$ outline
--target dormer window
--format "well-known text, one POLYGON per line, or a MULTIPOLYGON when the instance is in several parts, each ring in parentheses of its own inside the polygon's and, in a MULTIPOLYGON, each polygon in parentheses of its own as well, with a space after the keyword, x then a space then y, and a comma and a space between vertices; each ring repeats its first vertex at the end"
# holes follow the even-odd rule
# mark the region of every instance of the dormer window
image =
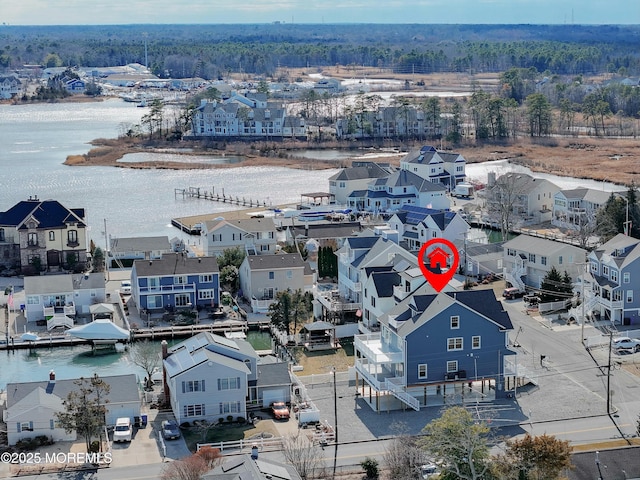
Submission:
POLYGON ((458 316, 451 316, 450 319, 450 328, 453 329, 459 329, 460 327, 460 317, 458 316))

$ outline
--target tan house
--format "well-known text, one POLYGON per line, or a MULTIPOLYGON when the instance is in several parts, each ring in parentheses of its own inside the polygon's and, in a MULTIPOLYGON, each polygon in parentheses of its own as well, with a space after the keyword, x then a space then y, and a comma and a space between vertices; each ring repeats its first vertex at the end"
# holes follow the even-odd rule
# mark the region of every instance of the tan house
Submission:
POLYGON ((299 254, 277 254, 273 255, 248 255, 244 260, 240 268, 240 282, 243 295, 250 302, 254 312, 266 312, 269 306, 275 299, 278 292, 289 290, 294 291, 300 289, 304 291, 311 289, 315 280, 315 275, 299 254))
POLYGON ((29 273, 39 269, 46 270, 73 269, 77 266, 84 267, 87 261, 87 246, 85 213, 83 208, 68 209, 56 200, 41 200, 31 197, 26 201, 20 202, 7 211, 0 213, 0 257, 4 265, 11 268, 19 266, 24 273, 29 273))
POLYGON ((230 220, 220 219, 206 222, 202 231, 203 248, 207 256, 220 256, 225 249, 240 247, 249 254, 275 254, 277 245, 276 234, 276 228, 273 218, 253 218, 230 220))

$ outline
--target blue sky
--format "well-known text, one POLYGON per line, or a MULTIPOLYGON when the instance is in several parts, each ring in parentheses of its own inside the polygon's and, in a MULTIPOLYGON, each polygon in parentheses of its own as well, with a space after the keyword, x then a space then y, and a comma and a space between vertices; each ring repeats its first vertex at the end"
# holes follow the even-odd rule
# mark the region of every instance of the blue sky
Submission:
POLYGON ((276 21, 287 23, 471 23, 494 24, 640 24, 640 1, 636 0, 188 0, 3 0, 0 10, 0 24, 23 25, 143 24, 252 23, 270 23, 276 21))

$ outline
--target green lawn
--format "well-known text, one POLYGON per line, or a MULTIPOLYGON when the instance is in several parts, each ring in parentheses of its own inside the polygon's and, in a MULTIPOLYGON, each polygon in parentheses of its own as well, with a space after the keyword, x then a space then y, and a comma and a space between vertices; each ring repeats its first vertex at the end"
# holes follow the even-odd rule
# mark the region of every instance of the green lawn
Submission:
POLYGON ((249 439, 258 435, 263 434, 266 436, 277 436, 278 434, 271 420, 263 420, 254 425, 249 424, 245 425, 224 423, 218 426, 212 427, 207 433, 206 439, 203 440, 201 431, 194 427, 186 428, 180 428, 190 451, 195 452, 197 448, 197 443, 209 443, 235 441, 243 439, 249 439))

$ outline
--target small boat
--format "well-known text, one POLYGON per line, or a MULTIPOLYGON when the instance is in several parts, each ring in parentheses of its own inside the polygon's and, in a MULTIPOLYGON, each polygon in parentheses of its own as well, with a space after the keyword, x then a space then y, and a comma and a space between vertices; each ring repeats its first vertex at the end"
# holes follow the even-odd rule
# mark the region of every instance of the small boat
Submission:
POLYGON ((35 333, 31 332, 26 332, 21 335, 21 340, 23 341, 30 342, 34 342, 40 340, 39 336, 35 333))
POLYGON ((147 101, 146 99, 142 99, 137 105, 137 107, 141 107, 143 108, 149 106, 147 105, 147 101))

